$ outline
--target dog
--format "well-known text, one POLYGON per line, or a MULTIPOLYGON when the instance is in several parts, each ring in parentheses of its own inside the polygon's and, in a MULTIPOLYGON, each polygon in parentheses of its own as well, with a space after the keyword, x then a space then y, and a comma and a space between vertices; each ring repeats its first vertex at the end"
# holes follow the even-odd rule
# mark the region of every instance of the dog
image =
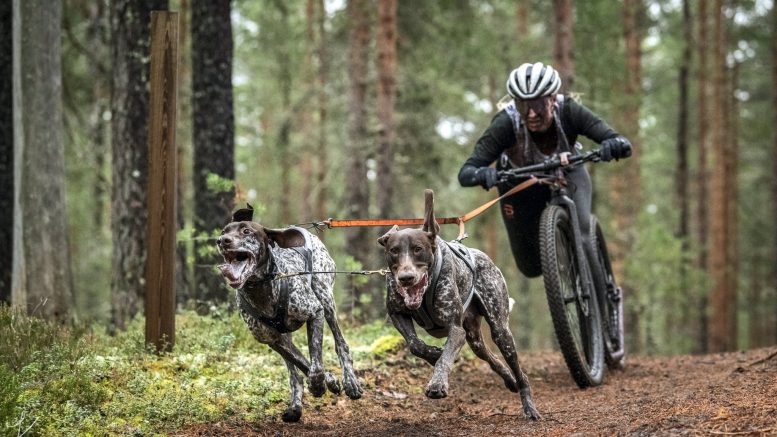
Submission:
POLYGON ((252 221, 253 211, 249 203, 248 208, 235 211, 232 222, 226 225, 217 241, 218 250, 225 260, 220 267, 222 274, 236 290, 237 308, 255 339, 267 345, 282 356, 289 372, 291 395, 289 405, 281 417, 284 422, 298 422, 302 413, 303 381, 297 370, 301 370, 308 378, 309 391, 316 397, 322 396, 328 388, 332 393, 340 394, 341 388, 337 378, 324 370, 322 360, 323 323, 326 321, 334 337, 336 350, 343 372, 342 384, 346 394, 353 400, 361 398, 362 390, 355 374, 348 346, 337 323, 333 290, 335 264, 321 240, 303 228, 269 229, 252 221), (299 328, 306 323, 310 362, 292 342, 291 333, 299 328))
POLYGON ((541 419, 534 405, 528 379, 521 369, 513 337, 508 325, 509 301, 506 283, 499 269, 483 252, 465 247, 457 242, 446 242, 438 236, 439 226, 434 217, 432 190, 425 190, 425 217, 422 229, 401 229, 395 226, 377 240, 384 248, 388 266, 386 307, 392 323, 404 338, 411 352, 434 366, 434 372, 425 389, 428 398, 445 398, 449 393, 448 379, 454 361, 466 341, 477 356, 487 362, 502 379, 509 390, 519 393, 525 416, 533 420, 541 419), (489 326, 492 338, 505 360, 507 367, 495 357, 483 341, 480 324, 484 317, 489 326), (437 338, 448 337, 443 348, 433 347, 420 340, 415 331, 414 321, 437 338))

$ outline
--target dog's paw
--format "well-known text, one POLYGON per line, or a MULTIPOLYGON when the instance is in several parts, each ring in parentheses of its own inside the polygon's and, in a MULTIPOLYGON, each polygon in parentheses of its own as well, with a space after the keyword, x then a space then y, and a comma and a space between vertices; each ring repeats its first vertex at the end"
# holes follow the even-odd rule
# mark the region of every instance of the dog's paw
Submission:
POLYGON ((427 385, 425 393, 426 396, 431 399, 439 399, 447 397, 448 393, 448 386, 447 382, 437 381, 432 381, 427 385))
POLYGON ((362 389, 355 376, 351 375, 349 376, 344 376, 343 381, 344 389, 348 397, 353 400, 360 399, 363 393, 362 389))
POLYGON ((301 419, 302 407, 298 405, 296 406, 291 406, 286 409, 282 415, 282 420, 285 422, 297 422, 301 419))
POLYGON ((339 382, 337 378, 329 372, 325 372, 325 381, 327 389, 332 393, 336 395, 340 394, 342 389, 339 382))
POLYGON ((536 421, 541 419, 541 416, 534 405, 530 392, 528 388, 520 390, 521 400, 525 417, 531 420, 536 421))
POLYGON ((533 404, 529 403, 528 405, 524 405, 523 409, 525 417, 533 421, 537 421, 541 419, 541 416, 533 404))
POLYGON ((311 373, 309 376, 308 385, 310 393, 315 397, 319 397, 323 396, 326 391, 325 376, 323 372, 318 372, 316 373, 311 373))

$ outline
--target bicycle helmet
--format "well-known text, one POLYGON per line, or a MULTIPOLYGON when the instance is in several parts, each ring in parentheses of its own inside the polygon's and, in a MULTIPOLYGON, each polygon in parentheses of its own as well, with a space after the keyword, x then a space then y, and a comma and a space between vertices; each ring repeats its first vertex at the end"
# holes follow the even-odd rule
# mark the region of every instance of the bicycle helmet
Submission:
POLYGON ((554 94, 561 88, 561 80, 557 71, 549 65, 545 65, 540 62, 532 64, 526 62, 511 72, 508 78, 506 85, 508 94, 515 99, 530 100, 554 94))

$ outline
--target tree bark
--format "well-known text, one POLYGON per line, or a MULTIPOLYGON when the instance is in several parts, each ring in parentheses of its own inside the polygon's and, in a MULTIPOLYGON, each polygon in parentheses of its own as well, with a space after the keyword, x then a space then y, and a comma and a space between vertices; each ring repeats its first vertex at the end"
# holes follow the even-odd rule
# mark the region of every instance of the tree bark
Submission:
POLYGON ((328 193, 326 179, 328 160, 328 150, 327 133, 328 117, 327 108, 328 102, 325 88, 328 81, 328 70, 329 66, 327 46, 328 41, 325 27, 326 15, 324 0, 318 0, 318 45, 317 49, 318 69, 316 80, 318 92, 318 130, 317 161, 316 176, 318 193, 317 193, 315 210, 317 211, 316 218, 321 219, 327 216, 326 203, 328 199, 328 193))
MULTIPOLYGON (((683 51, 679 71, 679 88, 677 146, 677 162, 675 170, 675 199, 679 212, 678 227, 675 234, 681 243, 681 259, 679 267, 680 290, 691 290, 688 278, 690 264, 686 255, 690 249, 689 220, 690 211, 689 176, 689 136, 688 132, 689 108, 689 80, 691 57, 692 34, 691 29, 692 25, 689 0, 683 0, 682 7, 683 51)), ((681 300, 679 311, 666 313, 667 327, 677 326, 678 317, 682 320, 691 320, 693 304, 691 300, 681 300)))
MULTIPOLYGON (((345 198, 348 217, 359 217, 369 213, 369 188, 366 163, 367 155, 367 109, 366 102, 368 46, 370 37, 370 29, 365 0, 349 0, 347 6, 349 21, 349 70, 350 74, 348 134, 349 140, 345 198)), ((365 267, 368 263, 374 239, 366 227, 353 227, 346 230, 346 252, 365 267)), ((370 290, 354 281, 350 281, 355 316, 364 321, 369 313, 370 304, 364 301, 370 290)))
MULTIPOLYGON (((191 124, 180 121, 184 120, 191 120, 191 52, 187 37, 190 33, 190 0, 180 0, 179 7, 179 37, 178 100, 178 128, 176 133, 177 151, 177 194, 176 213, 178 232, 186 228, 187 218, 184 205, 188 203, 186 196, 189 179, 187 162, 189 146, 192 142, 191 129, 191 124)), ((176 251, 175 286, 177 303, 181 305, 196 297, 193 293, 190 283, 191 273, 190 264, 187 260, 190 241, 185 238, 178 241, 176 251)))
POLYGON ((13 77, 13 40, 12 36, 13 2, 3 0, 0 4, 0 304, 10 304, 11 296, 11 285, 13 258, 13 227, 14 205, 14 156, 13 95, 12 91, 13 77))
POLYGON ((61 73, 61 4, 38 0, 14 0, 14 80, 14 149, 15 169, 14 248, 12 286, 12 300, 15 305, 24 308, 28 314, 61 321, 69 320, 73 303, 72 277, 69 262, 68 234, 65 200, 65 181, 61 73))
MULTIPOLYGON (((777 7, 772 6, 772 35, 771 39, 772 43, 772 102, 773 126, 777 126, 777 94, 777 7)), ((773 132, 773 140, 772 167, 773 165, 771 191, 773 216, 772 223, 777 223, 777 128, 773 132)), ((777 226, 773 226, 773 228, 772 260, 777 260, 777 226)), ((772 285, 777 284, 777 262, 772 262, 770 268, 770 282, 772 285)), ((772 320, 775 320, 773 335, 774 341, 777 341, 777 318, 773 315, 777 314, 777 308, 772 308, 772 320)), ((777 304, 776 299, 773 303, 777 304)))
POLYGON ((111 26, 113 30, 112 55, 113 72, 111 105, 112 121, 112 179, 111 226, 113 243, 112 272, 111 324, 113 329, 125 329, 126 325, 140 310, 140 301, 145 295, 144 283, 146 255, 147 213, 146 208, 148 168, 148 102, 150 15, 151 10, 167 10, 167 0, 157 0, 140 2, 129 0, 113 0, 111 4, 111 26))
MULTIPOLYGON (((641 199, 639 128, 639 114, 641 102, 641 28, 639 20, 643 13, 643 5, 641 0, 625 0, 623 10, 623 33, 625 45, 626 67, 626 78, 620 114, 620 131, 633 143, 634 149, 633 156, 612 166, 609 186, 614 228, 618 232, 612 236, 613 248, 612 253, 614 274, 622 285, 628 300, 634 289, 630 283, 625 268, 625 261, 629 255, 629 248, 633 247, 636 218, 641 199)), ((632 306, 628 313, 627 324, 627 332, 631 332, 635 337, 633 342, 637 351, 642 343, 639 334, 640 312, 632 306)))
MULTIPOLYGON (((706 270, 707 266, 709 216, 707 206, 709 201, 708 178, 709 121, 708 98, 708 54, 709 50, 708 39, 708 21, 707 0, 699 0, 698 7, 698 36, 697 40, 698 62, 697 82, 698 86, 698 145, 696 181, 696 241, 698 253, 696 265, 699 269, 706 270)), ((698 347, 696 352, 706 352, 708 348, 708 319, 706 311, 700 311, 697 343, 698 347)), ((706 308, 708 303, 707 293, 703 293, 698 299, 698 308, 706 308)))
POLYGON ((729 189, 728 184, 733 182, 728 179, 727 160, 728 152, 724 110, 727 103, 727 89, 725 56, 726 48, 722 0, 715 0, 715 15, 714 42, 715 40, 713 79, 715 84, 713 96, 714 106, 713 146, 714 168, 714 176, 712 182, 711 205, 711 249, 709 259, 709 270, 713 284, 710 299, 709 345, 712 352, 730 351, 736 347, 736 327, 735 308, 736 296, 730 286, 731 267, 728 263, 730 259, 730 246, 731 230, 729 189))
POLYGON ((379 190, 377 190, 377 197, 378 209, 382 217, 388 217, 393 211, 394 175, 393 171, 394 163, 394 139, 395 135, 394 116, 394 111, 396 99, 396 55, 397 33, 396 19, 397 5, 396 0, 378 0, 378 31, 376 37, 378 83, 377 88, 377 110, 380 127, 378 146, 378 170, 377 174, 379 190))
POLYGON ((574 0, 554 0, 555 25, 554 66, 559 73, 562 81, 562 92, 567 92, 571 90, 574 84, 574 62, 573 58, 574 42, 574 0))
MULTIPOLYGON (((234 185, 219 187, 208 186, 208 179, 215 175, 224 180, 233 181, 235 177, 234 164, 234 123, 232 75, 233 48, 231 19, 230 15, 231 5, 229 0, 211 1, 198 0, 192 2, 192 107, 194 155, 193 162, 194 195, 195 201, 194 227, 198 235, 212 235, 229 222, 234 205, 234 185)), ((223 280, 214 267, 220 259, 215 249, 215 239, 196 239, 194 281, 196 289, 195 294, 200 302, 226 302, 229 295, 223 280)))

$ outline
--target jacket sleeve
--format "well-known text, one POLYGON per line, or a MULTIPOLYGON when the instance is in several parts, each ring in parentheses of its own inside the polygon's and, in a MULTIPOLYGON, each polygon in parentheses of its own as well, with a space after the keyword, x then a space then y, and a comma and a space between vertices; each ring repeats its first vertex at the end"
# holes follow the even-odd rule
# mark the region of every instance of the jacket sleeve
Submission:
POLYGON ((498 159, 503 151, 507 148, 511 147, 515 142, 515 136, 512 124, 507 113, 502 109, 493 119, 490 125, 477 141, 473 151, 460 170, 458 177, 460 184, 464 187, 478 185, 475 174, 478 168, 488 166, 498 159))
POLYGON ((586 107, 569 98, 566 104, 569 114, 569 119, 572 124, 572 128, 576 134, 582 135, 597 143, 600 143, 607 139, 621 136, 615 130, 606 123, 603 119, 586 107))

